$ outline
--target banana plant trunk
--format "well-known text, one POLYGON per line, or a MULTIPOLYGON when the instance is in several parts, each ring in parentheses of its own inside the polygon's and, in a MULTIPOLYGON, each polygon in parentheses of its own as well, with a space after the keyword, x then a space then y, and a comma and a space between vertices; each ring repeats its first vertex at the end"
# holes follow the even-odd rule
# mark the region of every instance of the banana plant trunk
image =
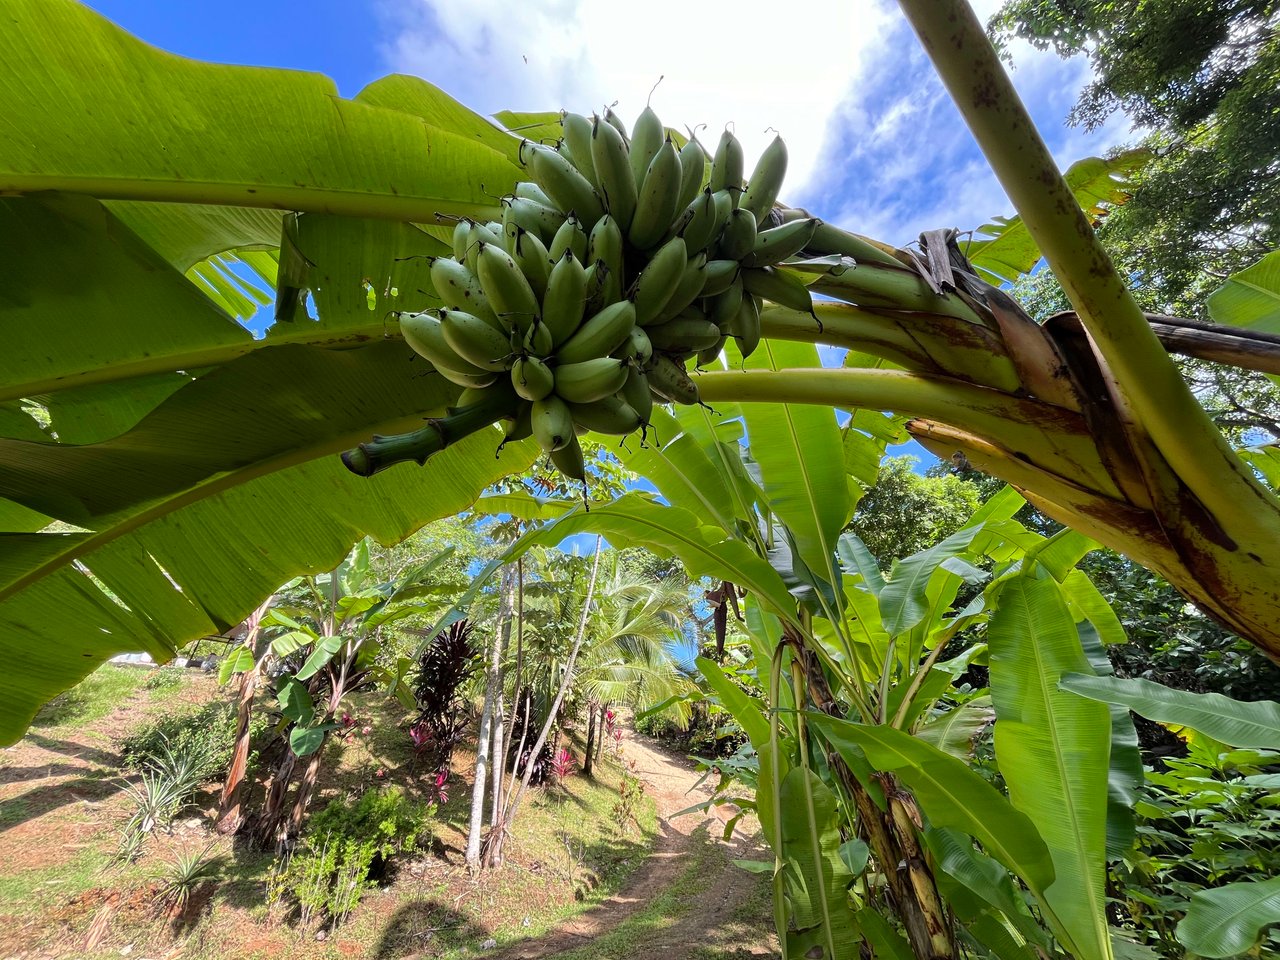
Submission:
MULTIPOLYGON (((958 956, 954 927, 941 897, 931 865, 920 844, 917 831, 922 820, 914 799, 889 773, 876 775, 886 798, 886 810, 881 810, 868 790, 834 749, 825 757, 832 771, 854 804, 858 832, 869 847, 885 879, 891 907, 901 921, 914 956, 931 960, 950 960, 958 956)), ((803 672, 814 709, 839 718, 843 713, 833 695, 818 657, 805 646, 800 634, 784 626, 784 636, 803 672)))
POLYGON ((220 795, 219 811, 215 825, 216 831, 223 835, 232 835, 238 831, 242 823, 241 796, 250 750, 250 726, 254 698, 257 690, 267 643, 261 632, 261 622, 274 598, 272 594, 246 620, 248 630, 243 644, 253 652, 253 667, 241 675, 238 694, 237 723, 231 762, 220 795))

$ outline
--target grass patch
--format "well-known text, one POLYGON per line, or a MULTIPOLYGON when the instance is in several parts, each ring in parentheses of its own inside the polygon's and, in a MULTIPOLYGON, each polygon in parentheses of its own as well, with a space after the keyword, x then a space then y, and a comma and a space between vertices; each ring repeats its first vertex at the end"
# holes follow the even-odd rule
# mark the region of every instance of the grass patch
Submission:
POLYGON ((32 722, 32 728, 45 729, 92 723, 108 715, 147 681, 148 672, 135 667, 121 667, 108 664, 101 667, 74 687, 57 696, 42 707, 32 722))

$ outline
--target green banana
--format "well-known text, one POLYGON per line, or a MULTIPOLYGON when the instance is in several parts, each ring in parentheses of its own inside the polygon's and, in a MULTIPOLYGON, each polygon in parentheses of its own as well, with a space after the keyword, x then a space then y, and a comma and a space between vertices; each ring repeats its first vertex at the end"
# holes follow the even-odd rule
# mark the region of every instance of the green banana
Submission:
POLYGON ((743 270, 742 275, 746 291, 751 294, 798 311, 813 314, 812 296, 804 283, 795 276, 772 267, 743 270))
POLYGON ((620 359, 630 359, 641 365, 647 364, 651 358, 653 353, 652 343, 643 328, 634 326, 628 337, 618 349, 613 351, 611 355, 620 359))
POLYGON ((740 265, 738 261, 719 259, 721 260, 708 260, 704 274, 704 285, 700 296, 707 297, 716 296, 728 289, 737 278, 740 271, 740 265))
POLYGON ((698 351, 709 347, 721 337, 721 330, 709 320, 677 318, 659 326, 651 327, 646 331, 655 349, 663 351, 698 351))
POLYGON ((513 192, 515 197, 531 200, 550 208, 554 208, 554 204, 542 189, 535 183, 531 181, 521 181, 516 183, 513 192))
POLYGON ((440 315, 444 339, 457 354, 470 363, 485 370, 503 370, 507 368, 513 353, 509 340, 488 324, 471 314, 456 310, 441 310, 440 315))
POLYGON ((743 296, 737 313, 728 326, 728 334, 733 336, 743 357, 748 357, 758 348, 761 338, 761 321, 759 304, 753 296, 743 296))
POLYGON ((568 402, 577 403, 591 403, 618 391, 625 383, 629 367, 628 362, 605 356, 585 361, 558 365, 554 371, 555 393, 568 402))
POLYGON ((554 337, 550 327, 540 318, 536 317, 524 339, 522 345, 526 354, 531 354, 536 357, 547 357, 553 352, 555 344, 554 337))
POLYGON ((679 150, 679 158, 681 163, 682 179, 677 209, 684 208, 693 202, 701 190, 706 171, 705 155, 701 147, 696 141, 691 139, 679 150))
POLYGON ((793 221, 777 227, 757 232, 753 249, 741 260, 744 267, 762 267, 778 263, 799 253, 811 240, 820 222, 815 219, 793 221))
POLYGON ((511 381, 517 394, 528 400, 540 400, 549 395, 554 389, 554 373, 546 363, 534 357, 527 356, 516 359, 511 369, 511 381))
POLYGON ((711 298, 706 305, 706 316, 723 331, 738 313, 744 294, 744 285, 741 277, 735 277, 734 281, 722 292, 711 298))
POLYGON ((549 253, 546 247, 534 232, 521 230, 517 238, 515 251, 511 255, 528 282, 536 298, 542 300, 546 293, 550 266, 549 253))
POLYGON ((463 264, 448 258, 440 257, 432 261, 430 268, 432 284, 438 297, 451 309, 461 309, 480 317, 500 332, 506 328, 497 316, 477 276, 463 264))
POLYGON ((699 403, 699 395, 697 387, 686 371, 683 365, 665 354, 659 353, 654 356, 651 366, 646 372, 650 388, 669 401, 690 405, 699 403))
POLYGON ((582 320, 586 297, 587 271, 571 249, 566 249, 563 255, 550 271, 542 308, 542 319, 545 326, 549 328, 554 344, 558 345, 568 339, 578 328, 582 320))
POLYGON ((587 404, 569 403, 570 410, 576 424, 596 432, 613 435, 628 435, 641 427, 642 423, 635 409, 618 394, 613 394, 587 404))
MULTIPOLYGON (((439 371, 447 370, 467 377, 482 377, 491 373, 488 369, 474 365, 459 355, 446 341, 439 317, 428 313, 415 313, 399 315, 400 331, 407 344, 420 356, 429 361, 439 371)), ((451 382, 457 382, 450 377, 451 382)))
POLYGON ((740 143, 732 132, 726 129, 722 134, 713 159, 710 176, 709 185, 713 192, 724 190, 728 190, 732 207, 737 208, 741 196, 744 171, 744 154, 740 143))
POLYGON ((637 194, 636 182, 631 169, 631 158, 622 135, 608 123, 597 119, 592 128, 591 148, 593 161, 597 172, 599 188, 609 214, 625 229, 629 227, 636 208, 637 194))
POLYGON ((723 259, 740 260, 754 248, 757 232, 757 224, 754 215, 741 207, 731 212, 725 225, 716 247, 716 258, 723 259))
POLYGON ((531 422, 532 434, 544 451, 550 453, 563 447, 575 438, 573 421, 567 404, 554 393, 532 403, 531 422))
POLYGON ((587 236, 581 228, 581 225, 575 216, 570 215, 556 233, 548 250, 548 258, 551 264, 558 263, 566 250, 572 250, 576 258, 581 262, 586 260, 587 252, 587 236))
POLYGON ((474 223, 471 227, 465 258, 463 262, 468 270, 473 274, 477 273, 479 251, 482 244, 491 243, 504 249, 503 225, 499 223, 480 224, 474 223))
POLYGON ((586 482, 584 455, 581 445, 576 436, 572 436, 568 442, 563 446, 550 452, 550 459, 559 472, 571 479, 586 482))
POLYGON ((620 133, 626 143, 630 143, 628 132, 624 123, 618 115, 610 108, 606 107, 604 115, 605 121, 609 123, 616 131, 620 133))
POLYGON ((647 105, 633 126, 629 148, 629 160, 634 186, 638 192, 647 176, 648 168, 666 139, 666 131, 661 121, 651 107, 647 105))
POLYGON ((589 236, 586 263, 602 262, 607 272, 602 278, 605 302, 613 302, 621 298, 622 294, 624 273, 624 238, 618 222, 612 215, 605 215, 592 230, 589 236))
MULTIPOLYGON (((715 196, 708 187, 693 199, 679 219, 683 222, 679 230, 689 252, 699 252, 707 248, 716 235, 717 221, 717 208, 715 196)), ((726 203, 726 216, 729 209, 726 203)))
POLYGON ((689 259, 671 297, 651 322, 655 326, 673 319, 700 297, 705 284, 707 259, 705 253, 697 253, 689 259))
POLYGON ((529 438, 532 434, 531 414, 532 404, 526 402, 519 404, 512 417, 505 419, 502 423, 502 428, 504 432, 504 441, 499 447, 499 452, 507 442, 515 442, 529 438))
POLYGON ((607 306, 582 324, 580 328, 559 347, 556 353, 556 360, 562 364, 573 364, 599 358, 606 358, 626 340, 635 325, 635 307, 633 303, 623 300, 607 306))
POLYGON ((628 239, 639 249, 646 250, 658 244, 667 232, 678 212, 682 175, 679 156, 669 137, 660 147, 649 165, 638 193, 636 209, 627 233, 628 239))
POLYGON ((757 223, 763 222, 775 204, 785 175, 787 164, 787 152, 785 144, 780 136, 775 136, 774 140, 764 150, 753 172, 739 206, 755 216, 757 223))
POLYGON ((541 145, 532 145, 530 162, 535 179, 560 210, 574 213, 585 228, 591 227, 604 213, 603 206, 591 183, 563 156, 555 150, 541 145))
POLYGON ((458 221, 452 234, 452 242, 453 258, 460 263, 464 261, 471 229, 471 222, 464 218, 458 221))
POLYGON ((534 318, 540 315, 539 302, 528 280, 510 255, 494 244, 483 244, 477 262, 477 272, 480 282, 494 312, 510 326, 518 330, 522 335, 527 332, 534 318))
POLYGON ((503 219, 504 235, 509 244, 513 239, 515 226, 537 234, 544 243, 550 242, 564 221, 565 215, 558 210, 534 200, 515 196, 503 199, 503 219))
POLYGON ((697 352, 697 366, 700 367, 710 364, 715 363, 718 359, 728 339, 726 335, 721 335, 715 343, 697 352))
POLYGON ((567 151, 568 157, 581 174, 595 187, 599 186, 592 154, 591 142, 593 122, 580 115, 566 112, 562 115, 561 122, 564 138, 563 149, 567 151))
POLYGON ((642 326, 653 322, 672 297, 688 262, 686 247, 683 238, 675 237, 659 248, 638 276, 634 288, 634 296, 637 324, 642 326))
POLYGON ((646 426, 650 421, 653 403, 653 398, 647 376, 639 367, 633 366, 629 371, 627 380, 619 394, 635 412, 642 426, 646 426))

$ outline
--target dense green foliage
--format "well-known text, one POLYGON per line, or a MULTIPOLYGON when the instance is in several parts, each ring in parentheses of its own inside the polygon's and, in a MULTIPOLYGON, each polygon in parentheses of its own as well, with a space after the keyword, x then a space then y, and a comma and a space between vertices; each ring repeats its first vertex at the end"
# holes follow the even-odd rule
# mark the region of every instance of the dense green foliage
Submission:
MULTIPOLYGON (((142 769, 162 758, 169 752, 194 759, 200 781, 209 780, 224 774, 230 762, 234 741, 237 721, 235 709, 229 702, 212 701, 194 710, 166 713, 132 733, 121 741, 121 754, 126 765, 136 769, 142 769)), ((259 736, 267 727, 266 717, 256 716, 252 726, 252 736, 259 736)))
POLYGON ((1280 183, 1275 176, 1280 156, 1280 37, 1275 0, 1163 0, 1153 3, 1093 1, 1069 4, 1052 0, 1009 0, 991 23, 997 36, 1022 38, 1066 56, 1086 53, 1096 74, 1072 114, 1072 121, 1093 127, 1120 109, 1136 127, 1150 130, 1144 142, 1157 156, 1139 175, 1132 199, 1109 215, 1101 233, 1111 252, 1137 281, 1135 294, 1153 310, 1183 315, 1195 314, 1205 295, 1224 279, 1280 245, 1280 183))

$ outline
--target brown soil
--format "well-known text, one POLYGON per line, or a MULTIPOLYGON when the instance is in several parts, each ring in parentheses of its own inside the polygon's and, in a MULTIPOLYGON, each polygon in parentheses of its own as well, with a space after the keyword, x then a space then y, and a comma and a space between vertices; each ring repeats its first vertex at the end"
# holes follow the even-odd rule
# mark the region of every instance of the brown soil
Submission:
MULTIPOLYGON (((674 815, 711 797, 711 792, 685 759, 644 738, 632 736, 625 745, 626 758, 656 804, 659 820, 659 839, 645 865, 636 872, 626 887, 613 897, 561 926, 551 935, 487 955, 495 960, 541 960, 584 946, 597 937, 609 933, 672 887, 686 866, 683 861, 695 843, 693 832, 704 824, 714 838, 722 835, 727 817, 724 809, 714 808, 711 815, 700 812, 674 815)), ((753 893, 740 870, 725 860, 724 868, 697 890, 694 904, 683 912, 676 923, 653 932, 640 949, 629 952, 627 960, 679 960, 697 949, 715 946, 710 938, 731 924, 735 913, 753 893)), ((731 858, 755 859, 760 856, 759 842, 735 829, 729 851, 731 858)), ((773 951, 764 945, 740 948, 718 955, 737 958, 774 956, 773 951)))

